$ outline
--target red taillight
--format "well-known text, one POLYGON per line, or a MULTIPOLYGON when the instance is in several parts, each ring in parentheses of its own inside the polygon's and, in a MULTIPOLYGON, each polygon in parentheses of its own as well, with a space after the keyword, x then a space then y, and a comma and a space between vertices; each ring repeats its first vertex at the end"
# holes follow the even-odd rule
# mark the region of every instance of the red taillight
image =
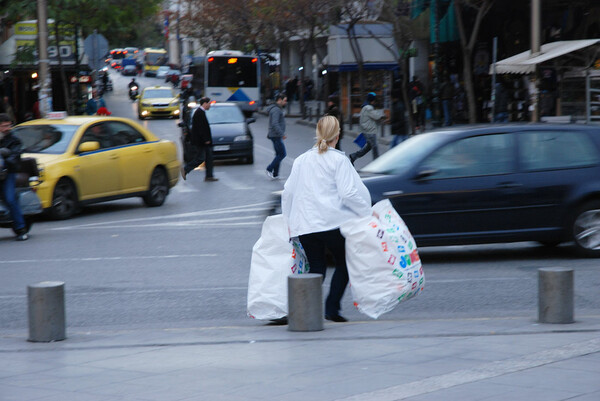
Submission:
POLYGON ((210 57, 209 59, 208 57, 208 62, 213 62, 214 61, 214 57, 210 57))
POLYGON ((256 63, 258 59, 257 58, 253 58, 252 61, 252 63, 256 63))
POLYGON ((214 100, 213 100, 209 103, 214 104, 218 101, 214 100))
POLYGON ((257 102, 254 101, 251 101, 250 100, 249 105, 253 105, 257 102))
POLYGON ((228 64, 233 64, 237 63, 238 59, 236 58, 229 58, 228 60, 228 64))

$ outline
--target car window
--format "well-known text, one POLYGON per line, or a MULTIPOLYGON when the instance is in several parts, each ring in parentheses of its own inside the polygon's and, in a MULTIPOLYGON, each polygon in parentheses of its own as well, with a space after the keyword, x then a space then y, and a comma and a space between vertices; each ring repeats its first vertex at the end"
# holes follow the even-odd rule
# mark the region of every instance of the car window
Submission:
POLYGON ((100 149, 104 149, 109 148, 115 146, 112 140, 112 136, 106 124, 107 123, 98 123, 88 128, 84 133, 81 139, 80 144, 86 142, 93 141, 97 141, 100 145, 100 149))
POLYGON ((170 98, 175 97, 175 96, 172 90, 168 89, 146 89, 143 96, 145 98, 170 98))
POLYGON ((133 127, 125 123, 117 121, 112 121, 106 123, 110 131, 110 135, 112 136, 112 141, 115 146, 125 145, 129 144, 142 143, 146 141, 143 135, 133 127))
POLYGON ((11 131, 21 140, 24 153, 34 153, 57 154, 61 154, 65 152, 79 126, 75 125, 33 125, 17 127, 11 131))
POLYGON ((364 172, 378 174, 400 174, 406 172, 406 170, 413 168, 416 163, 445 141, 445 134, 438 132, 433 132, 425 134, 413 136, 388 151, 364 167, 359 171, 364 172))
POLYGON ((429 178, 450 178, 512 173, 514 169, 514 134, 493 134, 464 138, 448 144, 437 150, 424 160, 423 165, 424 169, 437 171, 429 178))
POLYGON ((523 170, 528 171, 546 169, 551 169, 570 168, 587 166, 597 164, 599 160, 598 150, 586 133, 582 132, 556 131, 536 131, 532 132, 524 132, 519 134, 519 156, 523 170))

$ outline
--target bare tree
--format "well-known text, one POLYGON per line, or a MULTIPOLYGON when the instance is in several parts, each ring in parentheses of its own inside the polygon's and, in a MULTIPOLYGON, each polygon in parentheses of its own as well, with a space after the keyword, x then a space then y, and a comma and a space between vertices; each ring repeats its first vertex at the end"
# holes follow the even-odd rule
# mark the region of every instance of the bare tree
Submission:
POLYGON ((454 3, 456 18, 461 42, 463 61, 463 73, 468 102, 469 114, 469 123, 476 123, 476 105, 472 69, 473 52, 477 39, 480 27, 483 19, 490 10, 496 0, 455 0, 454 3), (474 22, 471 29, 470 34, 466 31, 465 24, 465 16, 464 11, 470 10, 475 12, 474 22))

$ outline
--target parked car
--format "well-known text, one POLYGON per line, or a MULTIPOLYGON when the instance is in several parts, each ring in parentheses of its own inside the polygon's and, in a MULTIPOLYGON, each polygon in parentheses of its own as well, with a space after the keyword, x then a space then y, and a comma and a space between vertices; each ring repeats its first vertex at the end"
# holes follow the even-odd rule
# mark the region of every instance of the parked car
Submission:
POLYGON ((178 117, 180 112, 179 103, 179 94, 177 94, 171 86, 155 86, 144 88, 138 100, 138 118, 141 120, 148 117, 170 117, 174 118, 178 117))
POLYGON ((573 240, 577 252, 587 256, 600 257, 600 127, 579 125, 511 124, 460 127, 435 131, 411 137, 363 168, 361 173, 375 203, 387 197, 405 221, 419 246, 451 245, 527 241, 537 241, 549 246, 573 240))
MULTIPOLYGON (((232 159, 239 159, 248 164, 253 164, 254 160, 253 155, 253 137, 248 124, 255 122, 255 118, 245 118, 239 107, 233 103, 213 103, 210 108, 206 113, 211 129, 213 144, 213 155, 215 160, 232 159)), ((182 142, 185 143, 185 136, 192 128, 192 116, 196 108, 190 112, 188 121, 180 123, 182 130, 182 142)))
POLYGON ((160 139, 143 127, 128 119, 115 117, 83 116, 66 117, 66 113, 56 119, 41 119, 23 123, 15 127, 13 133, 23 142, 24 156, 36 158, 41 182, 37 187, 37 193, 45 210, 54 218, 65 219, 74 215, 82 205, 128 197, 142 197, 147 206, 159 206, 163 204, 170 190, 178 181, 180 164, 175 145, 172 141, 160 139))
POLYGON ((169 72, 170 68, 169 66, 161 66, 157 69, 156 74, 156 78, 165 78, 167 73, 169 72))

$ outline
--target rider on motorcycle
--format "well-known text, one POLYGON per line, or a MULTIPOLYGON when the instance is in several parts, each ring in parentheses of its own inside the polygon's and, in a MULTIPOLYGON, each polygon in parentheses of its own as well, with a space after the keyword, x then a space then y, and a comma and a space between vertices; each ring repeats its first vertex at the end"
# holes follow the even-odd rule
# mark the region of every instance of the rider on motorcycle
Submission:
POLYGON ((19 165, 22 148, 21 141, 15 136, 11 132, 12 121, 7 114, 3 113, 0 116, 0 158, 3 159, 4 169, 7 176, 0 180, 0 191, 12 217, 15 231, 17 234, 16 240, 20 241, 28 240, 27 228, 16 194, 16 173, 19 165))
POLYGON ((135 78, 132 78, 132 79, 129 84, 128 86, 130 90, 133 86, 138 86, 138 84, 135 80, 135 78))

